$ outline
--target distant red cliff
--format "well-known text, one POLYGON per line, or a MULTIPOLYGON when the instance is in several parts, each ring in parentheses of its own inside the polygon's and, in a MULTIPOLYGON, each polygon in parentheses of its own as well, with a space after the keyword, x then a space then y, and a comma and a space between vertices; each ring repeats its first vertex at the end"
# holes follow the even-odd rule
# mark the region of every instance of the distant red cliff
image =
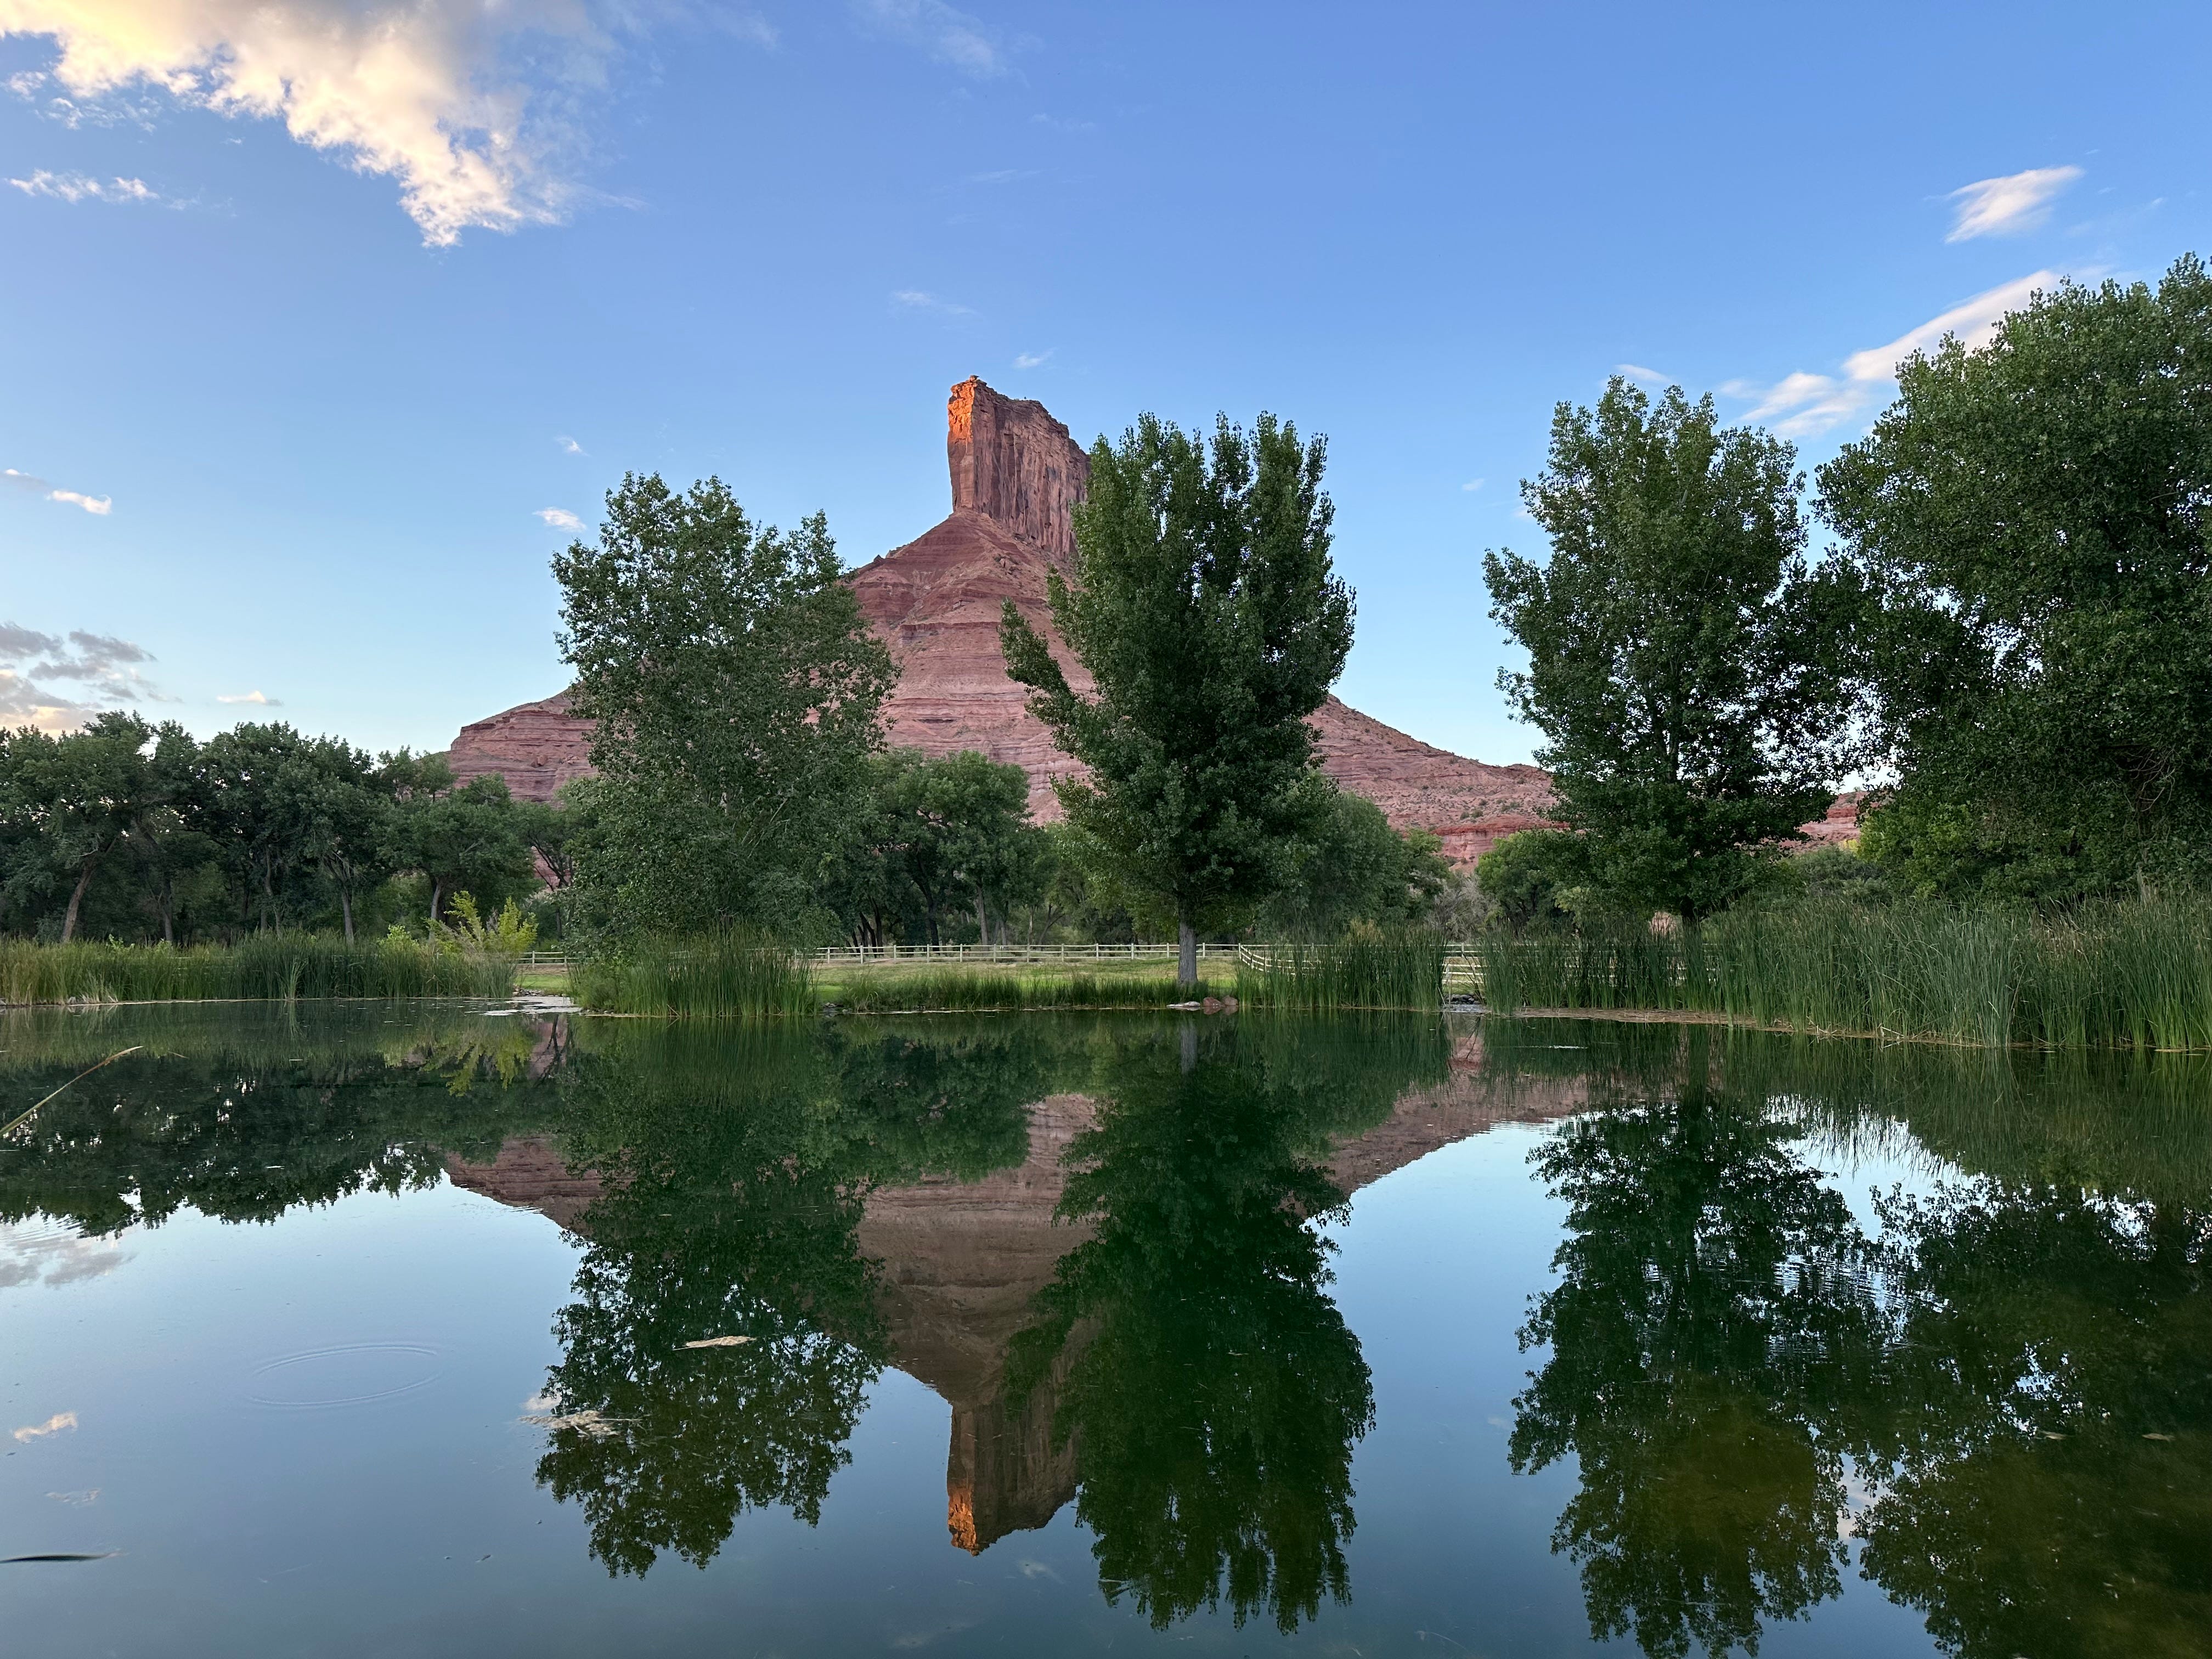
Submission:
MULTIPOLYGON (((1026 689, 1007 678, 998 636, 1001 604, 1009 599, 1059 647, 1049 624, 1046 572, 1073 563, 1072 509, 1088 484, 1089 458, 1040 402, 1010 399, 973 378, 954 387, 949 398, 947 445, 953 512, 922 536, 857 569, 850 578, 864 613, 897 659, 902 675, 884 710, 890 741, 935 756, 971 749, 1024 768, 1030 781, 1030 806, 1041 822, 1060 816, 1051 781, 1077 769, 1026 708, 1026 689)), ((1312 720, 1324 769, 1342 787, 1372 799, 1395 825, 1434 830, 1454 862, 1471 863, 1504 835, 1542 823, 1550 799, 1549 774, 1530 764, 1492 765, 1428 745, 1331 697, 1312 720)), ((568 780, 588 771, 589 724, 571 714, 567 693, 508 709, 462 728, 448 755, 461 780, 496 773, 520 798, 547 801, 568 780)), ((1071 678, 1082 690, 1087 681, 1071 663, 1071 678)))

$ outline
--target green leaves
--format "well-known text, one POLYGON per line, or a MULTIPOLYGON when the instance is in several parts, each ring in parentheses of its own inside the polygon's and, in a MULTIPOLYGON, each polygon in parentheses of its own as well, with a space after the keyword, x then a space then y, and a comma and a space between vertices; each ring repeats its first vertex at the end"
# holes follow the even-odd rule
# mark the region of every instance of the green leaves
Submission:
POLYGON ((2191 872, 2212 804, 2212 659, 2203 646, 2212 604, 2206 513, 2212 501, 2212 278, 2192 255, 2178 262, 2158 285, 2062 286, 2006 319, 1989 344, 1969 353, 1954 340, 1900 368, 1900 397, 1868 436, 1820 471, 1823 509, 1881 608, 1867 641, 1873 701, 1886 750, 1901 775, 1886 847, 1918 888, 2060 897, 2166 870, 2191 872))
POLYGON ((1102 851, 1127 885, 1160 896, 1187 925, 1212 921, 1264 897, 1285 879, 1287 849, 1325 808, 1329 787, 1316 769, 1307 718, 1322 705, 1351 647, 1353 600, 1329 560, 1332 505, 1320 487, 1326 446, 1263 414, 1249 434, 1221 418, 1208 444, 1148 414, 1117 443, 1094 446, 1088 500, 1077 507, 1075 580, 1049 579, 1053 623, 1096 689, 1079 694, 1042 638, 1009 603, 1001 629, 1010 677, 1035 689, 1030 707, 1091 777, 1059 786, 1071 823, 1102 851))
POLYGON ((1523 487, 1524 501, 1553 544, 1543 564, 1504 550, 1485 556, 1492 613, 1529 653, 1526 672, 1500 673, 1500 689, 1549 739, 1537 757, 1553 770, 1559 817, 1587 835, 1589 879, 1614 902, 1696 918, 1723 908, 1755 884, 1760 859, 1831 800, 1829 784, 1848 767, 1844 635, 1855 611, 1854 589, 1832 573, 1808 571, 1791 447, 1756 429, 1723 429, 1710 397, 1692 404, 1674 387, 1656 401, 1617 376, 1595 410, 1558 406, 1546 473, 1523 487))
POLYGON ((866 758, 881 744, 877 716, 896 673, 885 647, 868 632, 819 514, 789 534, 755 525, 718 478, 678 495, 656 476, 629 476, 610 496, 599 544, 575 543, 553 563, 563 592, 562 652, 577 671, 576 711, 597 722, 591 754, 603 781, 594 794, 595 833, 578 852, 578 879, 605 926, 682 932, 732 921, 790 929, 804 924, 818 849, 833 842, 866 758))

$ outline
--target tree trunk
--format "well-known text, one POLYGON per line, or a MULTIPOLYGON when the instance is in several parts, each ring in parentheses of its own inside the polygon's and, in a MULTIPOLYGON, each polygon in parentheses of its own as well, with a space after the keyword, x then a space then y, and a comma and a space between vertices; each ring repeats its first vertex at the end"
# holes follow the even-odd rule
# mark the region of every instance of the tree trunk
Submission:
POLYGON ((983 945, 988 946, 991 942, 984 900, 981 891, 978 887, 975 896, 975 909, 979 927, 979 939, 983 945))
POLYGON ((341 886, 341 900, 344 939, 350 946, 355 941, 355 930, 349 890, 341 886))
POLYGON ((1194 987, 1197 980, 1197 957, 1194 928, 1188 918, 1178 918, 1178 984, 1187 988, 1194 987))
POLYGON ((442 880, 433 877, 429 910, 429 921, 434 926, 439 920, 444 890, 442 880))
POLYGON ((160 892, 160 912, 164 943, 172 946, 175 945, 173 881, 165 869, 160 892))
POLYGON ((67 906, 60 942, 66 944, 73 939, 78 921, 82 901, 98 864, 97 855, 84 860, 79 878, 73 890, 67 906))

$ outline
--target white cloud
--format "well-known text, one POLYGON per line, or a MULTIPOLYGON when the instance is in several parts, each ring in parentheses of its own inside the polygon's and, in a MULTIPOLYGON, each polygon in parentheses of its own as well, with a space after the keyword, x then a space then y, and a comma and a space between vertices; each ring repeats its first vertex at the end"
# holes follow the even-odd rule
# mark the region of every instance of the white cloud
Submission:
POLYGON ((115 1270, 129 1259, 129 1253, 112 1237, 81 1237, 43 1223, 0 1224, 0 1289, 14 1289, 41 1285, 58 1287, 100 1277, 115 1270))
POLYGON ((578 515, 568 510, 557 507, 548 507, 535 510, 535 514, 549 527, 565 529, 578 529, 582 527, 583 521, 578 515))
POLYGON ((81 173, 55 173, 40 168, 26 179, 10 178, 6 182, 27 195, 49 197, 72 204, 88 200, 112 203, 154 203, 163 199, 140 179, 118 177, 105 181, 81 173))
POLYGON ((853 0, 853 9, 865 28, 872 33, 899 40, 924 52, 929 58, 975 78, 988 78, 1006 72, 1006 50, 988 26, 980 20, 939 0, 853 0))
MULTIPOLYGON (((404 207, 431 246, 451 246, 466 228, 506 229, 557 221, 574 194, 558 165, 570 142, 560 112, 566 100, 598 80, 611 43, 589 9, 611 0, 0 0, 0 35, 51 36, 60 50, 50 76, 75 100, 112 100, 151 92, 224 115, 282 119, 295 140, 342 155, 356 170, 395 179, 404 207), (537 85, 523 76, 525 57, 537 85)), ((60 100, 61 112, 73 119, 80 103, 60 100)))
POLYGON ((1954 227, 1945 240, 1953 243, 1983 236, 2018 234, 2041 225, 2049 216, 2051 202, 2084 172, 2076 166, 2026 170, 2015 174, 1978 181, 1951 192, 1948 198, 1959 204, 1954 227))
POLYGON ((16 1428, 11 1437, 19 1443, 26 1443, 66 1431, 72 1431, 79 1426, 77 1416, 74 1412, 56 1413, 43 1424, 16 1428))
POLYGON ((0 623, 0 726, 30 726, 49 732, 75 730, 103 709, 125 702, 168 700, 140 673, 138 665, 154 660, 143 646, 116 637, 74 629, 65 639, 10 623, 0 623), (85 688, 82 696, 66 696, 41 683, 57 680, 78 682, 85 688))
POLYGON ((41 495, 47 500, 67 505, 74 505, 95 516, 107 516, 112 511, 112 497, 94 497, 81 492, 55 487, 47 480, 10 468, 0 469, 0 483, 41 495))
POLYGON ((948 301, 925 291, 908 289, 895 290, 890 296, 891 303, 902 309, 929 312, 949 316, 968 316, 975 314, 969 307, 948 301))
POLYGON ((260 707, 282 707, 279 700, 270 698, 258 689, 243 694, 217 695, 216 702, 227 705, 250 705, 260 707))
POLYGON ((556 434, 554 441, 565 454, 583 456, 587 453, 574 438, 564 434, 556 434))
POLYGON ((1484 486, 1486 480, 1482 478, 1476 478, 1463 483, 1461 487, 1464 493, 1473 493, 1480 491, 1484 486))
POLYGON ((1042 366, 1054 356, 1053 350, 1049 349, 1041 353, 1019 353, 1012 362, 1012 367, 1018 370, 1032 369, 1042 366))
POLYGON ((1735 380, 1717 388, 1725 395, 1753 402, 1742 418, 1747 422, 1770 423, 1784 436, 1814 436, 1866 411, 1889 395, 1899 366, 1916 352, 1933 352, 1946 335, 1955 335, 1968 351, 1980 349, 1992 339, 2004 314, 2024 307, 2036 291, 2054 288, 2061 279, 2057 272, 2042 270, 1978 295, 1883 345, 1856 352, 1844 360, 1840 376, 1796 371, 1768 387, 1735 380))
POLYGON ((1632 363, 1624 362, 1615 365, 1616 373, 1640 381, 1659 385, 1672 384, 1672 378, 1656 370, 1632 363))

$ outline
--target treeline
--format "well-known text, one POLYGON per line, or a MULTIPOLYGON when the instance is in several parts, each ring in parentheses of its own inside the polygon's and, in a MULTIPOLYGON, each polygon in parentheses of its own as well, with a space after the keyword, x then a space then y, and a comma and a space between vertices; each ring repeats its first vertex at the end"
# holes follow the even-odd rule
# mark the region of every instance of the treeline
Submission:
POLYGON ((1711 403, 1613 380, 1595 409, 1559 406, 1546 470, 1522 493, 1551 549, 1541 561, 1501 550, 1485 561, 1495 617, 1528 652, 1528 667, 1500 677, 1515 708, 1544 732, 1564 832, 1517 836, 1483 861, 1482 885, 1513 927, 1668 913, 1691 927, 1730 907, 1802 895, 2064 908, 2094 897, 2200 886, 2212 872, 2212 277, 2191 255, 2156 284, 2061 285, 2003 319, 1990 343, 1970 351, 1954 338, 1899 367, 1899 396, 1864 438, 1817 470, 1811 504, 1790 444, 1754 428, 1723 428, 1711 403), (1796 826, 1820 815, 1853 775, 1872 781, 1856 850, 1789 861, 1796 826))
POLYGON ((448 915, 454 896, 467 892, 483 912, 540 890, 544 870, 558 881, 571 823, 554 809, 514 800, 498 777, 458 784, 442 758, 399 751, 374 757, 333 737, 307 737, 281 723, 245 723, 201 743, 173 721, 154 726, 130 713, 106 712, 77 732, 0 732, 0 934, 66 942, 76 939, 233 944, 249 935, 304 929, 378 937, 397 925, 420 938, 448 915))

